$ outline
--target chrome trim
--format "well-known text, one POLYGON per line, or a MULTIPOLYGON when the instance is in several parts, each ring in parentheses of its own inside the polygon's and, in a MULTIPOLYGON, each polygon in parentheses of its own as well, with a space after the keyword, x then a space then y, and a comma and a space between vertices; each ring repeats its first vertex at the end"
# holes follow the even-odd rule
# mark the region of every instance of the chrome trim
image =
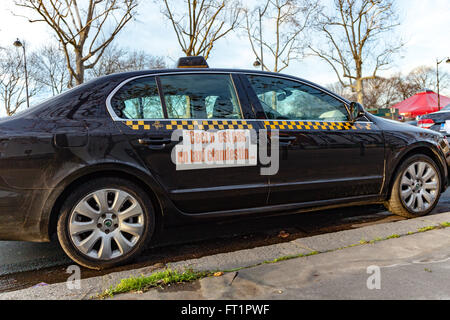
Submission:
MULTIPOLYGON (((301 83, 314 88, 332 96, 343 103, 347 110, 348 114, 350 114, 347 104, 347 102, 337 95, 331 92, 325 90, 316 85, 303 81, 300 79, 279 75, 268 74, 266 75, 259 73, 254 73, 246 71, 245 72, 237 71, 196 71, 174 72, 156 73, 148 74, 132 77, 121 82, 108 96, 106 100, 106 104, 107 110, 114 122, 115 121, 172 121, 176 120, 180 121, 185 120, 202 120, 215 121, 213 120, 221 121, 225 120, 246 121, 320 121, 315 119, 306 119, 308 120, 301 119, 278 120, 268 119, 181 119, 177 118, 157 119, 124 119, 117 116, 112 108, 111 101, 112 97, 127 83, 140 78, 161 76, 165 75, 182 74, 229 74, 234 87, 235 86, 232 74, 256 75, 268 77, 273 77, 301 83)), ((236 94, 241 110, 241 116, 243 116, 242 106, 235 87, 236 94)), ((322 121, 320 122, 349 122, 350 120, 345 121, 322 121)), ((360 123, 375 123, 371 121, 356 121, 360 123)))

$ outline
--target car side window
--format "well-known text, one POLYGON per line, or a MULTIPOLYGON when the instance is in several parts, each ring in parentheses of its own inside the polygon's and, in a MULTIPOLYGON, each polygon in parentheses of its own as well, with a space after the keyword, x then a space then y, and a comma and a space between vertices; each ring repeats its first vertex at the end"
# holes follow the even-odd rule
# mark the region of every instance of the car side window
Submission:
POLYGON ((241 119, 242 115, 238 100, 230 75, 224 74, 185 74, 181 75, 168 75, 160 77, 162 90, 164 97, 169 119, 241 119))
POLYGON ((268 119, 306 120, 327 121, 348 121, 348 112, 343 102, 320 90, 298 82, 274 77, 254 75, 246 75, 251 84, 261 104, 268 119))
POLYGON ((162 106, 156 82, 155 77, 145 77, 130 81, 120 88, 111 100, 111 105, 118 117, 125 119, 163 119, 164 115, 162 106))

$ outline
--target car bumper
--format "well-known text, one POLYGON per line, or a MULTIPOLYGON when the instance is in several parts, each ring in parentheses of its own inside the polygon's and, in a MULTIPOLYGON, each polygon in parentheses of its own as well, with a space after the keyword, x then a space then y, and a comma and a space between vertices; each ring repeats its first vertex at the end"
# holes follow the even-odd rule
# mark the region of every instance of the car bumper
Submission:
POLYGON ((42 209, 49 194, 49 190, 40 190, 18 189, 12 188, 8 186, 0 181, 0 240, 14 240, 25 241, 42 242, 49 241, 48 230, 48 221, 43 221, 42 214, 42 209))

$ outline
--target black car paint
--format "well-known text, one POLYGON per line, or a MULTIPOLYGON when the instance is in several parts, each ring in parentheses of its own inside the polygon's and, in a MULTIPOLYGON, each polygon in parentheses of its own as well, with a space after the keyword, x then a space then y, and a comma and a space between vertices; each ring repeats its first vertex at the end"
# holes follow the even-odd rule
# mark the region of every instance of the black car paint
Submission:
MULTIPOLYGON (((328 134, 320 131, 314 133, 296 132, 294 143, 282 147, 280 161, 281 175, 277 177, 265 177, 255 174, 259 167, 243 167, 233 172, 226 168, 213 169, 213 176, 193 171, 184 173, 187 184, 174 179, 175 170, 167 155, 170 150, 150 152, 145 149, 143 158, 135 141, 144 134, 138 131, 131 132, 123 122, 113 121, 106 107, 106 98, 121 82, 135 77, 188 71, 179 69, 124 73, 102 77, 75 88, 19 115, 0 121, 0 240, 48 241, 55 230, 55 223, 61 203, 72 188, 95 176, 108 175, 128 177, 138 183, 148 192, 156 207, 160 227, 186 223, 195 223, 200 218, 230 217, 242 214, 257 214, 293 212, 355 204, 383 202, 387 197, 396 168, 409 153, 419 151, 427 153, 435 159, 439 166, 443 177, 447 177, 447 165, 442 148, 442 135, 368 115, 363 120, 372 122, 375 130, 355 133, 342 131, 338 136, 348 143, 324 146, 324 141, 330 141, 328 134), (341 171, 333 183, 326 183, 327 176, 319 170, 309 172, 308 183, 290 183, 289 178, 304 172, 301 165, 296 166, 295 156, 310 157, 306 164, 321 169, 335 156, 341 171), (293 202, 292 195, 300 190, 307 194, 293 202), (359 196, 352 195, 355 181, 359 182, 359 196), (147 155, 155 166, 150 169, 146 164, 147 155), (160 175, 167 177, 166 185, 161 184, 160 175), (247 170, 247 178, 243 180, 243 170, 247 170), (232 181, 233 185, 220 185, 232 181), (289 168, 282 168, 288 162, 289 168)), ((240 70, 208 69, 192 69, 187 72, 213 72, 232 73, 237 85, 238 94, 247 116, 254 118, 248 121, 258 130, 263 128, 264 114, 245 80, 245 73, 279 76, 271 73, 240 70)), ((293 77, 285 77, 318 87, 310 82, 293 77)), ((443 190, 447 184, 447 179, 443 179, 443 190)), ((324 88, 319 89, 336 96, 324 88)))

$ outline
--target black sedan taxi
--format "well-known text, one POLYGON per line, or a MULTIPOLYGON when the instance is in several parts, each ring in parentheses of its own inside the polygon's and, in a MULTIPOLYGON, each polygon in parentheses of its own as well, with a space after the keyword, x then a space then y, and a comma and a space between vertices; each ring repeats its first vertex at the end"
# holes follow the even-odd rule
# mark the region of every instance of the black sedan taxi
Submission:
POLYGON ((434 208, 447 185, 449 149, 448 141, 439 133, 376 117, 364 111, 363 107, 308 81, 292 76, 266 72, 208 68, 202 63, 195 68, 182 68, 113 74, 87 82, 22 113, 0 121, 0 240, 50 241, 55 235, 69 257, 83 266, 100 269, 122 264, 134 258, 155 235, 174 225, 197 223, 206 219, 223 219, 239 215, 282 214, 361 204, 382 203, 393 213, 406 217, 424 216, 434 208))

